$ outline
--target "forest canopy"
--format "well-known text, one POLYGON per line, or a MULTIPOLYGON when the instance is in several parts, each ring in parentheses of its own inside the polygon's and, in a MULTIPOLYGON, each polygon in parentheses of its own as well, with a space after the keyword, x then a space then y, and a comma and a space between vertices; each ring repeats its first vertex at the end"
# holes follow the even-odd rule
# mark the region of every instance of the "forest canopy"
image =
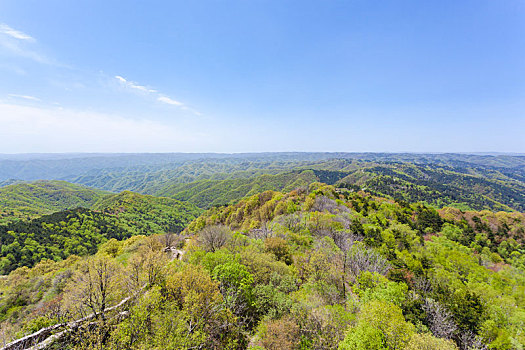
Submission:
MULTIPOLYGON (((12 271, 1 283, 0 318, 8 340, 54 325, 68 332, 57 342, 69 348, 144 349, 148 348, 179 349, 202 348, 261 349, 521 349, 525 344, 523 332, 525 316, 525 214, 515 212, 463 211, 452 208, 436 209, 428 205, 398 201, 317 183, 288 192, 264 191, 229 206, 213 207, 191 222, 183 232, 169 235, 138 231, 131 236, 110 238, 98 245, 95 255, 80 258, 77 254, 55 261, 43 259, 32 268, 22 267, 12 271), (61 323, 90 316, 90 323, 70 329, 61 323), (103 289, 88 289, 87 280, 103 289), (119 302, 131 294, 135 296, 124 304, 119 302)), ((110 213, 134 196, 124 193, 116 206, 107 206, 110 213)))

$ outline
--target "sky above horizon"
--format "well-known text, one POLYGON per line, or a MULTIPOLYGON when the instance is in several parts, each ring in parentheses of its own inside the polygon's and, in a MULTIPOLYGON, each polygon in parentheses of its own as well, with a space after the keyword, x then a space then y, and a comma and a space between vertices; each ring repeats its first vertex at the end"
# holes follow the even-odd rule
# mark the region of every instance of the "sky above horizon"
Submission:
POLYGON ((516 0, 416 1, 292 1, 282 0, 194 1, 4 0, 0 2, 0 153, 51 152, 252 152, 275 151, 414 152, 525 152, 525 2, 516 0))

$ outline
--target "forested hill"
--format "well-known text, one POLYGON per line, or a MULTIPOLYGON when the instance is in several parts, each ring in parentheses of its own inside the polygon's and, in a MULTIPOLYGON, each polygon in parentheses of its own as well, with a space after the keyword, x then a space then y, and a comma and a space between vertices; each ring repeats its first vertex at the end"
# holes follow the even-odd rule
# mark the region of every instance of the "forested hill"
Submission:
MULTIPOLYGON (((315 182, 321 182, 347 188, 351 190, 364 190, 376 195, 408 202, 422 202, 438 207, 451 206, 466 210, 481 210, 486 209, 500 211, 525 210, 525 184, 520 167, 499 169, 476 166, 397 163, 380 163, 342 159, 334 159, 320 162, 259 163, 212 160, 186 164, 175 170, 169 170, 124 174, 103 172, 97 175, 77 178, 73 181, 83 181, 88 184, 106 189, 132 190, 151 195, 169 197, 192 203, 201 208, 234 203, 244 197, 266 190, 288 191, 315 182)), ((17 211, 28 214, 45 213, 77 206, 89 207, 104 195, 101 191, 56 181, 24 183, 0 187, 0 209, 17 211)))
POLYGON ((466 210, 525 210, 525 156, 509 155, 427 154, 344 153, 263 153, 259 154, 194 154, 68 155, 12 156, 0 161, 0 181, 6 178, 5 184, 35 178, 60 179, 114 192, 127 190, 157 196, 166 196, 191 202, 202 208, 208 208, 214 205, 231 204, 246 196, 265 190, 290 190, 296 186, 319 182, 341 186, 354 190, 364 190, 377 195, 409 202, 421 201, 437 207, 452 206, 466 210))
POLYGON ((136 228, 143 231, 145 234, 162 232, 173 233, 180 233, 186 226, 190 222, 200 214, 202 210, 192 204, 165 197, 157 197, 126 191, 122 192, 122 193, 106 197, 97 202, 92 208, 97 211, 116 216, 127 221, 136 228))
POLYGON ((232 204, 244 197, 266 190, 286 191, 315 182, 321 182, 347 188, 353 190, 364 190, 375 195, 408 202, 424 202, 437 207, 452 206, 466 210, 480 210, 487 209, 499 211, 525 210, 525 183, 507 178, 501 179, 470 173, 462 173, 445 168, 396 163, 376 165, 372 164, 358 165, 335 166, 331 163, 314 164, 310 169, 289 171, 273 175, 267 174, 223 180, 201 180, 188 183, 177 183, 150 190, 156 195, 168 196, 193 203, 202 208, 208 208, 215 205, 232 204))
MULTIPOLYGON (((289 315, 278 320, 264 320, 259 328, 259 345, 275 344, 285 331, 272 328, 287 327, 308 338, 311 347, 329 340, 333 345, 326 347, 344 349, 453 349, 454 345, 430 339, 410 340, 410 334, 423 332, 442 339, 452 339, 460 349, 520 349, 525 343, 522 331, 525 317, 525 213, 463 212, 449 207, 439 211, 417 204, 396 203, 364 193, 346 192, 334 187, 313 184, 308 191, 293 191, 287 194, 267 192, 250 197, 232 206, 211 209, 192 223, 187 231, 198 235, 205 250, 210 248, 210 230, 221 225, 244 233, 252 239, 263 239, 264 250, 280 261, 287 262, 296 268, 300 286, 290 302, 295 305, 289 315), (325 324, 316 328, 317 321, 325 324)), ((240 260, 256 278, 258 270, 240 253, 240 260)), ((225 245, 230 254, 236 255, 240 237, 225 245)), ((275 301, 271 305, 278 310, 283 305, 275 301)), ((303 344, 300 339, 290 340, 291 344, 303 344)), ((210 257, 206 256, 200 260, 205 265, 210 257)))
POLYGON ((149 194, 166 196, 189 201, 205 209, 213 205, 233 203, 244 196, 268 189, 277 190, 292 190, 293 184, 319 182, 342 185, 355 190, 362 189, 378 195, 408 202, 422 201, 437 207, 454 206, 462 209, 518 211, 525 211, 525 157, 493 156, 441 155, 394 155, 373 155, 368 156, 315 160, 302 161, 300 157, 286 160, 217 159, 185 163, 177 169, 128 173, 106 171, 78 177, 70 180, 108 190, 127 189, 149 194), (314 174, 304 172, 313 170, 314 174))
POLYGON ((73 184, 63 181, 38 181, 29 183, 21 183, 0 187, 0 213, 11 216, 31 216, 45 214, 49 214, 61 210, 79 207, 90 207, 103 197, 110 194, 108 192, 91 188, 81 185, 73 184))
POLYGON ((337 184, 353 188, 362 189, 377 195, 410 202, 426 202, 437 207, 452 206, 467 210, 471 209, 480 210, 484 209, 509 211, 513 210, 525 211, 525 183, 522 178, 515 179, 498 171, 490 172, 485 169, 443 167, 426 165, 422 166, 400 163, 367 166, 349 173, 347 177, 338 181, 337 184))
POLYGON ((241 178, 222 180, 204 180, 192 182, 184 184, 175 184, 166 186, 156 191, 155 195, 169 196, 184 201, 188 201, 202 208, 208 208, 218 205, 232 204, 247 196, 268 190, 281 191, 290 191, 297 188, 307 186, 312 183, 320 180, 313 170, 298 171, 286 172, 274 175, 266 174, 245 178, 241 178))
POLYGON ((68 179, 86 174, 95 175, 102 171, 111 171, 131 174, 134 170, 141 173, 159 170, 176 169, 186 164, 211 163, 226 164, 246 167, 246 163, 250 163, 252 168, 257 168, 256 164, 262 164, 264 168, 281 168, 287 164, 301 162, 315 163, 333 159, 341 159, 365 162, 397 162, 419 164, 431 164, 443 166, 474 166, 507 169, 523 168, 525 164, 525 155, 499 154, 451 154, 395 153, 348 153, 340 152, 326 153, 290 152, 272 153, 223 154, 217 153, 169 153, 147 154, 30 154, 11 155, 0 154, 0 181, 11 179, 29 181, 41 179, 68 179))
POLYGON ((116 239, 121 240, 136 235, 149 235, 181 232, 201 211, 193 205, 168 198, 160 198, 128 192, 109 196, 100 201, 94 206, 95 210, 80 208, 62 211, 36 218, 8 223, 0 226, 0 274, 5 274, 19 267, 25 266, 30 267, 44 259, 61 260, 71 255, 87 255, 95 253, 100 245, 110 239, 116 239))
MULTIPOLYGON (((525 347, 525 214, 516 212, 462 211, 452 208, 438 210, 420 203, 408 203, 374 196, 365 192, 314 183, 286 193, 267 191, 250 196, 233 205, 211 208, 189 224, 181 236, 137 236, 121 241, 104 239, 96 255, 82 258, 74 256, 58 261, 42 260, 32 268, 19 268, 0 281, 0 319, 4 340, 10 340, 54 324, 65 323, 47 334, 56 333, 55 349, 189 349, 193 348, 248 349, 327 349, 331 350, 394 349, 417 350, 500 349, 517 350, 525 347), (72 330, 66 323, 93 313, 92 317, 72 330), (180 261, 165 253, 176 247, 185 251, 180 261), (115 310, 106 307, 123 304, 115 310)), ((55 214, 30 223, 50 232, 75 232, 82 237, 85 227, 99 227, 101 232, 120 238, 133 221, 122 214, 129 212, 140 214, 167 204, 163 198, 150 208, 146 197, 135 200, 136 194, 124 193, 104 200, 99 211, 78 210, 55 214), (140 203, 135 210, 126 209, 130 202, 140 203)), ((38 238, 25 235, 29 242, 38 238)), ((48 236, 57 242, 64 238, 48 236)))

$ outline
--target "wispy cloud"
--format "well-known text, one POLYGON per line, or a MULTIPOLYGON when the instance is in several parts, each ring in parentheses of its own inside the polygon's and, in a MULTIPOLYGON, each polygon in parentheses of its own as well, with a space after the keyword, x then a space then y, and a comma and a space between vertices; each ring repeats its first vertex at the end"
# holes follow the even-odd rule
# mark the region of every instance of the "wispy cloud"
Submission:
POLYGON ((126 79, 121 76, 115 76, 115 78, 123 84, 130 88, 149 93, 156 93, 157 91, 153 89, 150 89, 145 86, 140 85, 134 82, 130 81, 126 79))
POLYGON ((0 49, 13 55, 30 59, 43 64, 58 65, 57 63, 47 57, 34 47, 36 39, 29 35, 21 31, 15 29, 4 23, 0 23, 0 49))
POLYGON ((184 105, 180 102, 170 98, 166 96, 160 96, 156 99, 159 101, 168 104, 178 106, 182 106, 184 105))
POLYGON ((35 39, 29 35, 22 32, 14 29, 7 25, 8 24, 1 23, 0 26, 0 33, 4 34, 11 37, 19 40, 30 41, 35 41, 35 39))
POLYGON ((188 107, 183 103, 168 96, 148 87, 129 80, 121 76, 117 75, 118 76, 113 77, 118 81, 124 86, 128 88, 140 91, 147 94, 155 97, 157 101, 166 104, 178 107, 183 110, 188 111, 196 115, 200 116, 201 114, 197 111, 193 109, 188 107))
POLYGON ((34 101, 41 102, 42 100, 36 97, 28 95, 12 94, 8 94, 9 97, 20 98, 22 99, 34 101))

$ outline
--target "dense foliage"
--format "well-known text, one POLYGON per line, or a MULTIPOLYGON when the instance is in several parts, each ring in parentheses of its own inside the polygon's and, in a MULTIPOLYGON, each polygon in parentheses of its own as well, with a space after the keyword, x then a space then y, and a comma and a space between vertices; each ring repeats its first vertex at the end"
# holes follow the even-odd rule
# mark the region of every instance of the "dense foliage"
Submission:
POLYGON ((485 209, 510 211, 512 210, 525 210, 525 186, 523 182, 507 178, 503 179, 492 178, 482 172, 473 174, 467 169, 460 169, 464 173, 439 166, 404 164, 358 164, 340 161, 309 164, 310 168, 275 174, 259 174, 248 177, 241 176, 231 179, 208 179, 185 183, 177 183, 158 188, 145 188, 145 190, 157 195, 167 196, 191 202, 202 208, 208 208, 214 205, 231 204, 247 196, 267 190, 285 191, 316 182, 321 182, 355 190, 363 189, 375 195, 410 202, 423 202, 437 207, 452 206, 464 209, 480 210, 485 209))
POLYGON ((345 178, 339 181, 340 184, 347 184, 365 189, 373 194, 410 202, 422 201, 439 207, 448 206, 455 206, 461 208, 503 210, 525 210, 525 186, 523 180, 517 181, 500 173, 493 173, 477 169, 457 167, 444 167, 431 165, 419 166, 411 164, 386 164, 363 168, 353 172, 345 178))
POLYGON ((200 209, 189 203, 170 198, 144 195, 128 191, 122 193, 106 197, 102 199, 93 205, 92 209, 103 213, 117 216, 120 220, 125 222, 140 234, 176 233, 180 233, 186 226, 190 222, 201 213, 200 209))
POLYGON ((14 222, 0 226, 0 274, 5 274, 19 267, 25 266, 30 267, 44 259, 59 260, 64 259, 71 255, 78 255, 82 256, 96 253, 99 245, 113 238, 120 240, 136 235, 148 235, 182 231, 186 225, 198 215, 199 210, 191 205, 167 198, 160 198, 137 194, 130 192, 123 193, 105 198, 96 204, 96 211, 82 208, 63 211, 33 219, 14 222))
POLYGON ((0 187, 0 212, 2 212, 4 218, 13 217, 24 217, 45 214, 49 214, 61 210, 82 207, 90 207, 103 197, 110 193, 95 189, 62 181, 37 181, 30 183, 22 183, 9 185, 4 187, 0 187))
POLYGON ((286 194, 268 191, 247 198, 234 205, 212 208, 190 224, 180 237, 191 237, 185 242, 183 259, 170 260, 172 246, 182 246, 178 236, 134 237, 124 241, 110 240, 101 245, 96 256, 81 259, 74 256, 58 262, 43 260, 31 269, 24 267, 15 270, 1 282, 0 315, 4 337, 10 339, 50 325, 93 314, 90 322, 74 329, 56 345, 60 348, 91 349, 364 349, 522 349, 525 345, 525 215, 521 213, 466 212, 448 208, 439 211, 419 203, 396 202, 364 193, 314 183, 286 194), (116 310, 106 309, 129 295, 136 296, 116 310))
POLYGON ((114 190, 111 184, 113 180, 118 181, 117 189, 133 189, 137 191, 154 195, 168 196, 182 200, 187 200, 202 208, 207 208, 219 204, 231 204, 246 196, 266 190, 289 190, 305 183, 319 182, 341 186, 357 190, 362 189, 379 196, 412 202, 421 201, 437 207, 452 206, 463 209, 507 211, 516 210, 521 211, 525 210, 525 174, 523 166, 509 167, 496 167, 457 161, 451 156, 446 163, 440 159, 418 162, 396 162, 393 154, 392 159, 379 162, 348 159, 338 159, 318 161, 299 161, 295 160, 276 162, 250 161, 238 162, 223 160, 217 160, 213 162, 193 162, 174 169, 146 173, 111 173, 87 178, 81 177, 74 180, 92 186, 114 190))
POLYGON ((193 182, 186 184, 179 184, 168 186, 157 192, 156 194, 171 197, 192 203, 202 208, 208 208, 212 206, 228 204, 236 202, 244 197, 253 195, 267 190, 284 191, 289 191, 302 186, 306 186, 319 180, 312 170, 306 170, 304 171, 288 172, 274 175, 268 174, 253 177, 222 180, 204 180, 193 182))

